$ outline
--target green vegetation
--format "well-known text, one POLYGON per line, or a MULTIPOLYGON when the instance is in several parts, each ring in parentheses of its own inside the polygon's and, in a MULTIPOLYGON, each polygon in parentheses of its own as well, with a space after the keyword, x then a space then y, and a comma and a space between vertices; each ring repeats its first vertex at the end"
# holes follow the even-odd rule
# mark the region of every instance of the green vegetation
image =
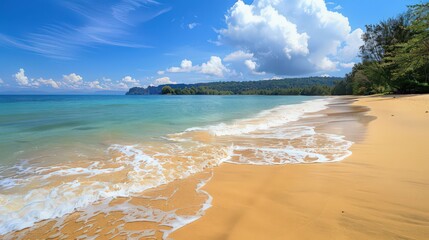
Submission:
POLYGON ((168 94, 175 94, 175 90, 169 86, 165 86, 161 89, 163 90, 161 91, 163 95, 168 94))
POLYGON ((397 17, 379 23, 375 25, 367 25, 365 34, 363 36, 364 44, 360 50, 362 61, 354 66, 351 73, 347 74, 344 80, 338 83, 333 89, 332 94, 337 95, 351 94, 362 95, 380 93, 429 93, 429 3, 410 6, 408 12, 397 17))
POLYGON ((233 91, 220 91, 208 88, 208 87, 195 87, 180 89, 181 88, 174 89, 169 86, 164 86, 162 89, 162 94, 179 95, 232 95, 236 94, 241 95, 315 95, 331 95, 332 87, 324 85, 315 85, 311 87, 299 88, 279 88, 270 90, 264 89, 257 89, 241 91, 235 94, 233 91))
POLYGON ((330 77, 308 77, 306 78, 294 78, 271 80, 252 81, 240 82, 211 82, 207 83, 185 84, 150 86, 146 88, 135 87, 130 89, 127 93, 127 95, 155 95, 159 94, 172 95, 330 95, 333 87, 337 82, 341 82, 344 78, 330 77))
POLYGON ((199 84, 162 86, 161 94, 182 95, 330 95, 333 87, 337 82, 342 80, 342 78, 311 77, 311 78, 282 79, 276 80, 246 81, 248 82, 218 82, 199 84))

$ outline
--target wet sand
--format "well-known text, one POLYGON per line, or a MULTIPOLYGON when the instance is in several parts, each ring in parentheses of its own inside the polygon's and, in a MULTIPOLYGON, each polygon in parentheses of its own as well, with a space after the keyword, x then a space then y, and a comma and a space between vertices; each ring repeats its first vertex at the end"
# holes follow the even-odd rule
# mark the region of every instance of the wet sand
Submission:
MULTIPOLYGON (((418 96, 408 96, 368 97, 360 98, 350 106, 343 103, 334 104, 319 118, 307 119, 317 125, 317 131, 342 134, 356 143, 351 148, 353 155, 338 163, 296 165, 260 166, 224 164, 214 170, 214 177, 204 188, 213 198, 213 205, 202 218, 173 233, 170 237, 176 239, 426 239, 429 235, 429 112, 429 94, 418 96)), ((345 99, 346 102, 354 99, 345 99)))

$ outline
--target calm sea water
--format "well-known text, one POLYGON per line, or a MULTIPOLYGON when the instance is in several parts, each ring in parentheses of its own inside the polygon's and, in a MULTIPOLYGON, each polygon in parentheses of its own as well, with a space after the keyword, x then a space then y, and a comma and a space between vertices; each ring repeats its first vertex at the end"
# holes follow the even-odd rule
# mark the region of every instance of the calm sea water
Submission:
POLYGON ((153 138, 158 138, 169 133, 181 132, 187 128, 205 126, 251 116, 265 109, 269 109, 281 105, 294 104, 315 98, 302 96, 294 97, 246 96, 0 96, 0 165, 10 165, 22 160, 43 157, 55 152, 56 161, 70 161, 65 156, 61 156, 61 152, 82 151, 83 155, 87 149, 105 149, 104 145, 117 144, 135 144, 153 138))

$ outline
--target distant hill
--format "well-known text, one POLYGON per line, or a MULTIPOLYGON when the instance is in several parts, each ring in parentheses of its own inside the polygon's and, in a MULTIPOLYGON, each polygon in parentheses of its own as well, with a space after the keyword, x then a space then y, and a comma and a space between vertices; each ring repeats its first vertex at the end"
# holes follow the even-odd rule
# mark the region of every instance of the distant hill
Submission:
POLYGON ((333 77, 309 77, 305 78, 292 78, 273 80, 247 81, 241 82, 236 81, 226 82, 214 82, 190 84, 172 84, 156 86, 150 86, 146 88, 138 87, 131 88, 125 95, 158 95, 163 94, 162 91, 163 87, 170 86, 173 90, 172 94, 185 95, 201 94, 202 95, 208 94, 215 95, 226 95, 230 94, 239 95, 318 95, 329 95, 332 87, 338 82, 343 80, 343 78, 333 77))

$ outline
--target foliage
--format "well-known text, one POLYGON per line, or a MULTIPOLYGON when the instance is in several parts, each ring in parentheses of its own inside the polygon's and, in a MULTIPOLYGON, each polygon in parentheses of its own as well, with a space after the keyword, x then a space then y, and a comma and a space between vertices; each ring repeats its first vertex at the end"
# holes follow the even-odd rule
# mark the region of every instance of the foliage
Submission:
POLYGON ((429 92, 429 3, 410 6, 408 12, 397 17, 379 23, 379 24, 366 26, 366 31, 362 37, 364 44, 360 49, 362 61, 353 68, 351 73, 347 74, 345 80, 337 83, 333 90, 333 94, 354 94, 359 95, 363 94, 386 93, 425 93, 429 92))
POLYGON ((169 86, 164 86, 162 89, 162 94, 175 94, 175 93, 174 89, 169 86))

